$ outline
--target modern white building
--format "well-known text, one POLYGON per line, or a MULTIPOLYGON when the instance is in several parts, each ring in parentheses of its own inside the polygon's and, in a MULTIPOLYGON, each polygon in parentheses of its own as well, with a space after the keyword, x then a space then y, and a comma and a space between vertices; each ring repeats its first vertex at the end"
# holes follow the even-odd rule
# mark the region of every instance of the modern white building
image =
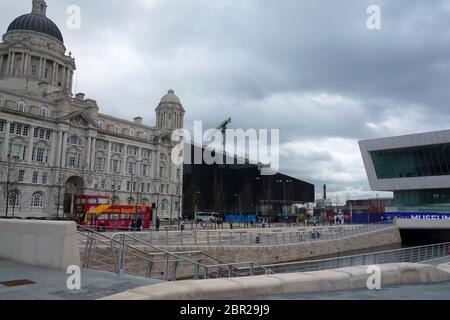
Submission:
MULTIPOLYGON (((171 160, 171 153, 176 144, 170 140, 174 129, 183 128, 185 110, 172 89, 162 98, 156 108, 156 126, 148 126, 139 115, 131 120, 122 119, 101 113, 96 101, 85 98, 85 94, 77 93, 74 97, 72 91, 73 78, 76 67, 74 58, 67 52, 60 29, 46 16, 46 2, 42 0, 32 0, 32 13, 22 15, 11 22, 0 46, 0 181, 4 187, 9 167, 13 167, 14 190, 7 199, 2 192, 0 202, 0 216, 5 214, 7 201, 9 205, 9 216, 36 217, 55 216, 56 212, 74 213, 75 197, 81 192, 86 195, 115 195, 118 204, 137 200, 141 203, 158 204, 158 214, 162 217, 177 218, 181 213, 183 166, 174 164, 171 160)), ((126 106, 126 99, 123 104, 132 112, 132 106, 126 106)))
POLYGON ((393 137, 361 141, 360 147, 371 189, 375 191, 389 191, 394 192, 394 207, 386 208, 386 215, 393 217, 410 217, 420 219, 450 219, 450 130, 440 131, 393 137))

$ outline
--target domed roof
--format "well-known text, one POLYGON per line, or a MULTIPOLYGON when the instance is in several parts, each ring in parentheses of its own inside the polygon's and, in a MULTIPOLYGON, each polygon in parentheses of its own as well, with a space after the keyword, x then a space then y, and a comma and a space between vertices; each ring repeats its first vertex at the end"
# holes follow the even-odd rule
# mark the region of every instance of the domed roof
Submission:
POLYGON ((181 106, 181 102, 179 98, 175 95, 174 90, 170 89, 167 94, 161 99, 161 103, 169 103, 180 104, 181 106))
POLYGON ((32 31, 42 33, 50 36, 58 40, 62 43, 64 43, 63 37, 60 30, 54 22, 50 19, 46 17, 46 6, 45 1, 41 0, 33 0, 33 8, 32 13, 22 15, 14 20, 8 27, 7 32, 14 31, 32 31))

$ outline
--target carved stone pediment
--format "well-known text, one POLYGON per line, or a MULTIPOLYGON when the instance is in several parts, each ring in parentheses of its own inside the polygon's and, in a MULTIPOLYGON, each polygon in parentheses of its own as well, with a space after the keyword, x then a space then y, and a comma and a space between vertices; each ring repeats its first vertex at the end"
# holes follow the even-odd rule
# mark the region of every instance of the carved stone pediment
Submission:
POLYGON ((78 111, 69 114, 59 119, 61 121, 69 123, 74 126, 89 129, 89 128, 98 130, 100 128, 96 122, 88 117, 84 112, 80 112, 78 111))

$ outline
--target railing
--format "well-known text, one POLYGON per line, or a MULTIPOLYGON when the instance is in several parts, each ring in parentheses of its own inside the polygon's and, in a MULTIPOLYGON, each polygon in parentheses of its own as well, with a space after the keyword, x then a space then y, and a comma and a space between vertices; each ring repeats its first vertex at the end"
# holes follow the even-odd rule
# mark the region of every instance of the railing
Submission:
POLYGON ((394 226, 394 222, 386 222, 384 223, 365 225, 351 225, 332 227, 321 227, 309 228, 309 231, 303 228, 299 230, 292 231, 281 228, 277 229, 248 230, 244 231, 240 230, 212 230, 202 231, 198 230, 190 231, 148 231, 132 233, 134 237, 138 238, 158 247, 179 246, 247 246, 262 245, 266 246, 290 244, 324 241, 335 240, 358 235, 394 226))
POLYGON ((116 233, 111 237, 80 225, 79 229, 85 231, 78 234, 83 237, 81 241, 84 248, 83 259, 83 267, 88 268, 93 265, 102 270, 113 271, 119 275, 129 274, 161 279, 165 281, 173 281, 185 278, 201 279, 245 276, 260 273, 271 274, 270 270, 254 262, 226 263, 200 251, 182 252, 170 252, 148 243, 127 233, 116 233))
POLYGON ((414 263, 427 261, 444 257, 450 254, 450 243, 441 243, 443 244, 438 244, 415 247, 393 250, 370 253, 343 257, 317 260, 299 262, 275 264, 264 266, 276 273, 304 272, 324 270, 335 269, 354 266, 361 266, 394 263, 400 263, 405 262, 414 263))
MULTIPOLYGON (((117 233, 112 236, 110 241, 113 255, 113 260, 117 265, 116 269, 119 275, 125 274, 125 257, 130 247, 126 240, 131 240, 134 244, 133 249, 140 245, 140 250, 146 252, 149 258, 148 272, 148 276, 151 277, 154 266, 158 263, 163 264, 162 273, 165 281, 174 281, 179 278, 178 273, 180 266, 184 263, 192 271, 194 279, 222 278, 223 277, 237 277, 247 275, 252 275, 259 271, 266 274, 272 271, 254 262, 226 263, 220 260, 200 251, 177 253, 170 252, 155 246, 127 233, 117 233), (154 250, 157 252, 147 252, 148 249, 154 250), (119 244, 118 248, 115 246, 119 244)), ((185 270, 185 276, 189 277, 192 273, 185 270)))

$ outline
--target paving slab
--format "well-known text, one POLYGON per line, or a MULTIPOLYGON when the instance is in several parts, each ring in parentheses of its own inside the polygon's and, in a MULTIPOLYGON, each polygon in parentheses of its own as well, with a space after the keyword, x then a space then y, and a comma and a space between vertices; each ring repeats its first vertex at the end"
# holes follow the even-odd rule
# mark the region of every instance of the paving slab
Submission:
POLYGON ((81 290, 68 290, 66 283, 69 275, 62 271, 42 268, 5 260, 0 260, 0 282, 20 280, 29 280, 34 282, 34 284, 12 287, 8 287, 0 285, 0 300, 94 300, 126 291, 130 289, 142 286, 160 283, 162 281, 130 276, 125 276, 120 278, 115 274, 105 272, 90 270, 81 270, 81 290))

